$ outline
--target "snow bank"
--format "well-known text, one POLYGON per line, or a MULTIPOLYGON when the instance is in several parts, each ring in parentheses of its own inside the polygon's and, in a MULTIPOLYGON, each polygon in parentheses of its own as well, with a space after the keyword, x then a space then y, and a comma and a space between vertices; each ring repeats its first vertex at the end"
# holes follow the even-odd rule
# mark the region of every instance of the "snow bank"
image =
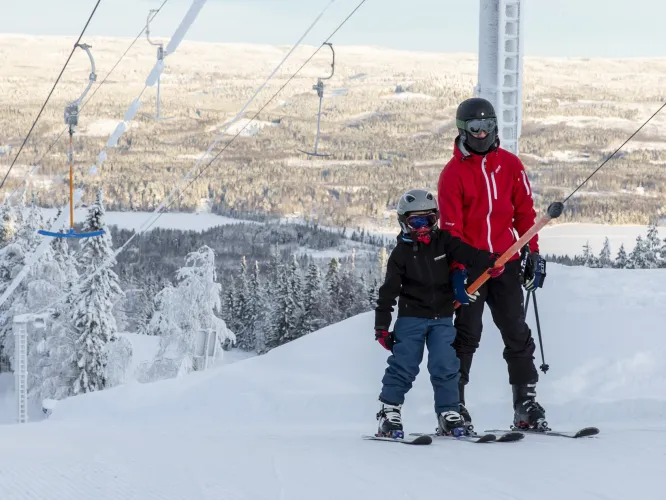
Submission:
MULTIPOLYGON (((522 442, 478 447, 446 440, 421 448, 360 440, 358 435, 375 430, 378 393, 388 353, 373 340, 373 313, 362 314, 251 359, 185 377, 148 384, 132 384, 61 401, 49 420, 38 425, 1 426, 0 497, 9 500, 31 498, 108 500, 127 497, 127 491, 140 498, 212 500, 222 498, 312 500, 411 498, 463 497, 478 500, 511 499, 515 500, 622 499, 658 500, 663 497, 662 475, 666 462, 666 367, 661 361, 666 354, 666 339, 660 327, 666 322, 666 270, 647 271, 574 268, 551 265, 546 287, 538 292, 546 355, 551 371, 542 376, 537 392, 552 425, 563 430, 593 424, 603 429, 598 439, 572 440, 528 435, 522 442), (377 473, 378 464, 387 464, 398 473, 398 481, 377 473), (530 471, 516 480, 516 467, 530 471)), ((466 400, 478 429, 508 426, 512 418, 511 399, 500 336, 486 311, 483 341, 474 362, 466 400)), ((429 432, 435 428, 431 388, 424 362, 421 373, 407 399, 403 414, 407 432, 429 432)))
MULTIPOLYGON (((666 323, 666 309, 658 306, 666 301, 666 270, 655 271, 570 268, 553 264, 549 268, 548 284, 538 294, 547 360, 552 368, 539 385, 539 397, 547 405, 550 421, 571 422, 580 411, 593 416, 594 423, 610 419, 608 404, 622 404, 624 414, 643 419, 666 416, 666 367, 655 361, 666 354, 666 339, 655 325, 666 323), (632 343, 632 332, 641 332, 641 343, 632 343), (627 408, 628 400, 637 400, 627 408)), ((125 396, 140 401, 140 406, 123 409, 123 418, 154 418, 158 415, 186 419, 190 407, 205 407, 217 413, 228 407, 234 408, 234 412, 224 412, 224 425, 245 426, 252 421, 252 415, 266 407, 279 406, 284 421, 279 425, 332 425, 339 419, 345 423, 366 426, 372 423, 386 355, 376 344, 372 336, 373 314, 367 313, 331 326, 274 350, 265 355, 181 380, 118 389, 125 396)), ((477 420, 485 425, 508 423, 511 417, 510 396, 500 337, 486 311, 483 343, 476 358, 468 393, 471 410, 478 413, 477 420)), ((421 376, 409 397, 407 414, 411 423, 432 427, 431 389, 427 376, 421 376)), ((83 408, 91 412, 103 399, 106 413, 116 406, 118 398, 107 393, 91 401, 86 397, 74 398, 60 404, 59 418, 76 417, 83 408)))

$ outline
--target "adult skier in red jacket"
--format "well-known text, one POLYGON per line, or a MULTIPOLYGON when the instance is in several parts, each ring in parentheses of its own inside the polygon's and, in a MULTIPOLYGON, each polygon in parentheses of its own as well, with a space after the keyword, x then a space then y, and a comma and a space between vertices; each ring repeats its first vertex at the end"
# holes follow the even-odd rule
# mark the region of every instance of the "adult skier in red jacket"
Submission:
MULTIPOLYGON (((481 97, 464 100, 457 109, 456 122, 460 135, 455 139, 453 156, 440 174, 438 185, 438 202, 441 213, 441 228, 477 248, 499 254, 503 253, 523 234, 535 223, 536 215, 533 203, 531 186, 523 165, 517 156, 499 147, 497 120, 492 104, 481 97)), ((495 324, 500 331, 505 345, 503 356, 508 365, 509 381, 513 390, 514 425, 523 428, 545 426, 545 410, 535 400, 538 375, 534 362, 535 344, 525 318, 522 285, 529 291, 542 286, 545 275, 545 261, 539 254, 538 236, 529 241, 529 252, 523 272, 518 252, 476 292, 470 295, 471 302, 457 309, 454 325, 457 331, 454 347, 461 364, 459 386, 461 405, 460 412, 469 427, 473 428, 470 415, 465 406, 464 387, 468 382, 472 359, 481 339, 484 303, 488 304, 495 324)), ((453 282, 471 283, 483 273, 485 269, 467 269, 459 263, 452 263, 453 282)))

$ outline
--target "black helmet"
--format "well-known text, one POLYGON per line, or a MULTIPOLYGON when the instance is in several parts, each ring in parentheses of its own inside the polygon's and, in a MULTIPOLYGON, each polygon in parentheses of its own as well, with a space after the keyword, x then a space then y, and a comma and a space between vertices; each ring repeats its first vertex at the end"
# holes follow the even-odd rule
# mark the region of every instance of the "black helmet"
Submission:
POLYGON ((464 145, 473 152, 482 155, 487 153, 496 147, 498 132, 497 117, 494 109, 492 105, 488 100, 477 97, 464 100, 458 107, 456 115, 456 125, 459 131, 461 139, 464 145), (482 139, 476 138, 473 134, 477 134, 483 131, 488 134, 482 139))

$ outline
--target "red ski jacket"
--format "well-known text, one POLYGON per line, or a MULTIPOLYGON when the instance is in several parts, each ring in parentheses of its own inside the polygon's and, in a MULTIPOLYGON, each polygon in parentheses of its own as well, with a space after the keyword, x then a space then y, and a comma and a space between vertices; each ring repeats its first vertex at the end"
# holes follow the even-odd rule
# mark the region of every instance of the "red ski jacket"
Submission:
MULTIPOLYGON (((518 157, 506 150, 498 148, 484 156, 469 153, 460 149, 456 138, 453 156, 441 172, 438 183, 438 202, 440 213, 440 227, 478 249, 501 253, 505 252, 517 239, 514 229, 520 237, 535 223, 536 215, 534 208, 531 187, 524 166, 518 157)), ((536 234, 529 242, 531 252, 539 252, 538 238, 536 234)), ((463 268, 462 264, 454 263, 451 268, 463 268)), ((510 260, 519 258, 518 251, 510 260)))

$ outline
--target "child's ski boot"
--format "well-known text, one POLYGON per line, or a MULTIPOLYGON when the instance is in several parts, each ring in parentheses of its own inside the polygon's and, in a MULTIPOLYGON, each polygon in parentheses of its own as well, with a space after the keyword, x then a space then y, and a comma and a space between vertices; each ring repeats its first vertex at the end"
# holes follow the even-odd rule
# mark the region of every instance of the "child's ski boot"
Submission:
POLYGON ((461 414, 455 411, 446 411, 438 414, 438 426, 436 430, 436 435, 460 437, 458 436, 468 435, 468 432, 465 426, 465 422, 461 414))
POLYGON ((378 430, 376 435, 379 437, 388 437, 396 439, 404 439, 404 434, 401 416, 401 405, 394 405, 382 402, 382 406, 376 417, 378 421, 378 430))

